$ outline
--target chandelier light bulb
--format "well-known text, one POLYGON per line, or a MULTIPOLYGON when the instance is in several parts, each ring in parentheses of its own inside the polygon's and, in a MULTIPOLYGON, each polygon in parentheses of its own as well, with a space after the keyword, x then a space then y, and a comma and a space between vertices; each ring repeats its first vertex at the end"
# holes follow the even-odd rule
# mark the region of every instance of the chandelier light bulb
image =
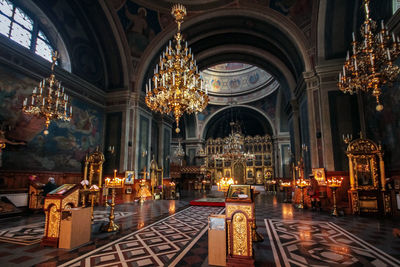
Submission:
POLYGON ((380 112, 384 109, 381 101, 382 87, 387 85, 390 86, 400 73, 400 68, 394 63, 400 55, 400 45, 399 38, 393 33, 390 34, 382 20, 380 24, 380 30, 377 29, 377 23, 369 17, 369 0, 364 0, 363 4, 365 13, 365 19, 363 24, 360 29, 360 34, 363 40, 357 41, 354 31, 352 34, 352 55, 348 50, 342 72, 338 76, 338 87, 343 92, 353 94, 361 91, 372 94, 375 98, 377 103, 376 110, 380 112))
POLYGON ((58 53, 56 50, 52 57, 51 73, 50 77, 44 79, 39 83, 39 87, 34 88, 31 95, 24 99, 22 109, 24 113, 45 119, 45 128, 44 133, 46 136, 49 132, 48 129, 52 120, 70 121, 72 117, 72 108, 69 96, 64 91, 64 87, 62 87, 60 82, 55 78, 54 69, 58 57, 58 53))
POLYGON ((184 39, 180 31, 182 22, 187 14, 185 6, 177 4, 172 7, 171 12, 178 26, 178 30, 174 37, 174 43, 170 40, 164 51, 160 57, 159 63, 155 67, 153 76, 148 82, 146 86, 146 95, 145 100, 147 105, 151 110, 166 114, 173 114, 177 127, 175 131, 179 134, 179 121, 181 116, 186 113, 188 114, 202 112, 208 103, 208 96, 202 85, 203 83, 199 74, 197 65, 192 52, 187 43, 184 39))

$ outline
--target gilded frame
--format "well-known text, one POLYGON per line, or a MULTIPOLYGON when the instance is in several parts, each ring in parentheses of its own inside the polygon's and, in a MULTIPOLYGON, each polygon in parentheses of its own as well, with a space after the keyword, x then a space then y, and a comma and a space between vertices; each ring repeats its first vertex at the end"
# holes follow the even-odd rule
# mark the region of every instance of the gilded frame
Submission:
POLYGON ((356 189, 367 190, 377 190, 379 187, 379 179, 377 163, 375 155, 353 155, 352 157, 353 165, 354 177, 354 181, 356 189), (361 175, 359 169, 360 163, 359 165, 359 160, 363 159, 361 160, 367 160, 367 161, 369 165, 369 172, 371 176, 372 181, 372 185, 360 185, 361 175))

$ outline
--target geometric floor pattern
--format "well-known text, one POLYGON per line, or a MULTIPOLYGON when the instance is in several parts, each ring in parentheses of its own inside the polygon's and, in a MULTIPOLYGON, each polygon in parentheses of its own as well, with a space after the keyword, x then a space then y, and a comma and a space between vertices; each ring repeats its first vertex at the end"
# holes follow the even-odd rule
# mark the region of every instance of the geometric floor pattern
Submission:
POLYGON ((203 207, 193 206, 185 209, 114 241, 106 245, 59 266, 164 266, 175 266, 187 252, 207 230, 208 218, 209 214, 219 214, 225 209, 221 207, 203 207))
MULTIPOLYGON (((11 228, 3 229, 5 230, 0 230, 0 241, 3 242, 12 243, 22 245, 29 245, 41 242, 44 232, 45 223, 43 218, 43 221, 39 222, 11 228)), ((104 221, 108 221, 109 211, 94 211, 94 222, 96 223, 104 221)), ((115 215, 115 220, 116 220, 135 214, 132 212, 121 212, 117 211, 113 214, 115 215)))
POLYGON ((400 260, 394 258, 345 230, 332 222, 320 221, 289 220, 275 219, 265 219, 264 221, 271 244, 276 266, 400 266, 400 260))

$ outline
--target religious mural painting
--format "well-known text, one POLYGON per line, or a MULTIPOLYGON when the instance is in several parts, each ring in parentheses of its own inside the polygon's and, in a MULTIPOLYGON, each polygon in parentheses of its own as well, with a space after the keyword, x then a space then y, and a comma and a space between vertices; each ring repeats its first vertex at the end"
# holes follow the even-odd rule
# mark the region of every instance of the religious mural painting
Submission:
POLYGON ((125 31, 127 40, 130 48, 131 55, 134 57, 140 57, 143 52, 151 41, 155 36, 155 35, 161 31, 161 27, 159 21, 159 17, 157 12, 153 10, 146 8, 135 3, 135 2, 131 0, 124 3, 118 11, 118 15, 120 19, 122 25, 125 31))
POLYGON ((48 136, 43 134, 44 124, 44 120, 29 116, 23 114, 21 109, 23 99, 29 95, 34 87, 38 85, 38 82, 14 71, 0 66, 0 110, 0 121, 10 126, 11 130, 7 132, 7 137, 11 139, 26 142, 26 146, 8 146, 3 152, 3 169, 60 171, 81 171, 81 164, 86 154, 102 144, 103 126, 103 110, 78 99, 74 97, 71 104, 74 112, 71 122, 54 121, 50 124, 48 136))

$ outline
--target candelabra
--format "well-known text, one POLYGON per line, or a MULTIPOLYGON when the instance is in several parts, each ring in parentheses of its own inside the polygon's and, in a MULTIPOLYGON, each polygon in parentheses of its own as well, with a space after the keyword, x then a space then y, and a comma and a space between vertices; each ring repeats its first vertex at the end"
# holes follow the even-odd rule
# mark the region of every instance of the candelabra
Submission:
POLYGON ((291 202, 290 198, 288 198, 289 187, 290 189, 292 186, 291 182, 284 182, 280 181, 280 185, 284 188, 285 192, 285 198, 283 202, 285 203, 289 203, 291 202))
POLYGON ((237 184, 237 180, 236 182, 232 177, 222 177, 217 183, 218 191, 227 192, 228 189, 230 185, 235 184, 237 184))
POLYGON ((110 211, 109 220, 108 224, 104 225, 102 229, 102 231, 107 232, 117 231, 119 230, 119 226, 114 222, 115 217, 114 213, 115 205, 115 189, 118 188, 122 188, 124 179, 123 179, 116 177, 117 170, 114 170, 114 175, 113 179, 108 178, 108 176, 105 180, 105 187, 113 189, 112 190, 112 195, 110 207, 111 207, 110 211))
POLYGON ((339 179, 335 178, 337 177, 333 177, 329 179, 328 177, 327 181, 327 185, 332 189, 333 199, 333 210, 331 214, 331 215, 336 216, 338 216, 336 201, 336 189, 341 186, 343 179, 343 177, 342 177, 339 179))
POLYGON ((343 133, 342 138, 345 143, 345 144, 349 144, 353 138, 352 135, 353 134, 349 134, 345 135, 343 133))
POLYGON ((296 184, 299 189, 300 188, 301 197, 300 202, 297 207, 301 209, 303 209, 305 208, 304 201, 304 194, 303 190, 304 188, 309 186, 309 182, 305 180, 302 178, 301 178, 296 181, 296 184))
POLYGON ((50 77, 44 79, 40 82, 39 87, 34 88, 30 97, 24 99, 22 111, 27 114, 45 118, 45 128, 44 134, 48 135, 48 128, 52 120, 58 120, 69 121, 72 117, 72 108, 69 97, 64 91, 64 87, 62 87, 60 82, 55 78, 54 69, 58 55, 56 50, 52 57, 51 73, 50 77))
POLYGON ((200 77, 194 56, 183 37, 180 31, 183 20, 186 15, 186 8, 182 5, 178 4, 173 6, 171 12, 178 26, 178 32, 174 35, 175 45, 173 49, 171 40, 162 55, 160 55, 160 60, 155 68, 153 77, 149 81, 148 86, 146 83, 146 96, 145 100, 148 107, 152 110, 167 114, 173 113, 177 125, 176 132, 180 133, 179 124, 180 117, 185 113, 201 112, 207 106, 208 102, 207 89, 203 90, 203 82, 200 77))
POLYGON ((396 78, 400 72, 399 66, 393 64, 400 55, 400 39, 393 34, 390 35, 382 20, 381 23, 381 30, 377 32, 377 27, 376 22, 369 17, 369 0, 364 0, 365 19, 360 31, 363 41, 357 42, 353 31, 352 36, 352 54, 348 53, 344 64, 342 73, 339 73, 339 81, 338 83, 339 89, 345 93, 357 93, 361 91, 372 94, 376 99, 377 105, 375 110, 379 111, 383 110, 383 106, 380 101, 380 97, 382 93, 382 86, 391 84, 396 78))

